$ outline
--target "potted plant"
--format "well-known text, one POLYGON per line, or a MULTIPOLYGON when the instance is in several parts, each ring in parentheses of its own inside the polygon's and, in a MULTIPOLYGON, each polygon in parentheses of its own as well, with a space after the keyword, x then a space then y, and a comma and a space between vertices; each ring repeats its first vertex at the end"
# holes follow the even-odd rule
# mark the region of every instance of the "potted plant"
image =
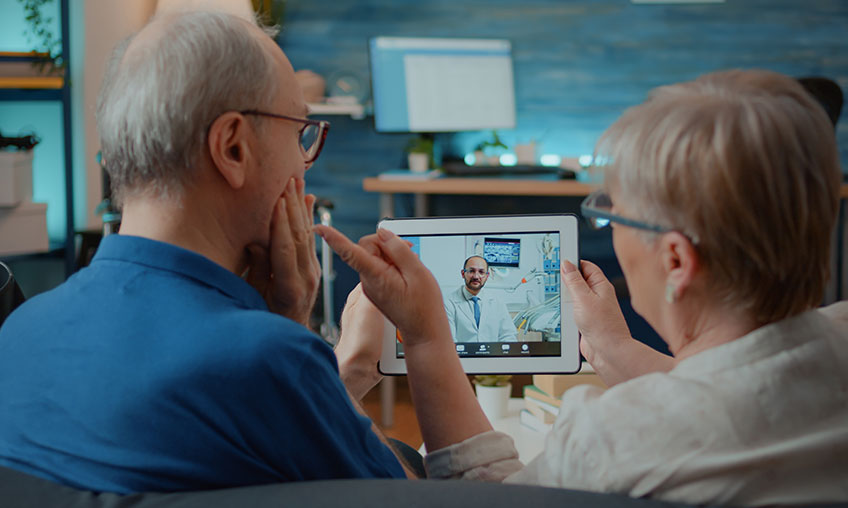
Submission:
POLYGON ((52 7, 54 0, 17 0, 23 7, 27 28, 24 32, 28 41, 36 46, 32 49, 33 65, 42 75, 62 75, 65 65, 62 53, 62 39, 53 33, 51 25, 54 21, 53 17, 42 12, 42 7, 49 11, 52 7))
POLYGON ((503 143, 498 134, 497 131, 493 130, 491 139, 480 142, 474 149, 475 165, 499 165, 501 152, 508 149, 507 145, 503 143))
POLYGON ((495 420, 503 418, 507 416, 507 408, 512 389, 510 381, 512 377, 511 375, 476 375, 473 380, 478 401, 486 416, 491 420, 495 420))
POLYGON ((252 0, 252 5, 255 12, 257 13, 264 23, 281 27, 284 25, 285 18, 286 0, 252 0))
POLYGON ((432 138, 421 135, 410 139, 407 144, 405 150, 408 155, 408 161, 409 169, 414 172, 425 172, 430 168, 433 157, 434 142, 432 138))

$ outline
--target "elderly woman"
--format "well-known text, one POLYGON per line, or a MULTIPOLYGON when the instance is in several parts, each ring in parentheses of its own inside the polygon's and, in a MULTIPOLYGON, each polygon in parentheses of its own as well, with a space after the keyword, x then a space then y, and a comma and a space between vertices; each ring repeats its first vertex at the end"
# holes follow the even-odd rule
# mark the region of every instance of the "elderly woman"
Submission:
MULTIPOLYGON (((657 88, 644 104, 629 109, 601 138, 596 159, 604 161, 604 186, 585 200, 581 211, 596 225, 613 226, 613 245, 631 293, 633 306, 668 344, 673 357, 661 355, 632 339, 616 302, 612 286, 596 266, 584 261, 581 273, 567 261, 561 271, 574 300, 583 354, 611 388, 580 386, 567 391, 543 453, 523 467, 509 437, 493 431, 478 406, 457 360, 435 280, 399 238, 383 230, 355 245, 330 228, 318 231, 361 275, 364 292, 404 334, 411 392, 429 454, 425 459, 430 476, 505 481, 620 493, 694 503, 753 505, 848 500, 848 327, 845 304, 817 311, 828 276, 829 243, 837 209, 840 178, 834 133, 823 110, 794 79, 766 71, 732 71, 706 75, 692 82, 657 88)), ((362 333, 339 355, 342 372, 376 363, 362 333)))

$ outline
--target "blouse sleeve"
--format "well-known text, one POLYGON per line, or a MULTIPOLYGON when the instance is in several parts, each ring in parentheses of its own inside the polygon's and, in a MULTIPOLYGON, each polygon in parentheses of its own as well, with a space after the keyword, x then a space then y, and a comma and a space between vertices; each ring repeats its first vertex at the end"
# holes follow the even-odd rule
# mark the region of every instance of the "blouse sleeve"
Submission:
POLYGON ((428 478, 457 479, 496 482, 501 482, 508 476, 521 469, 523 465, 518 459, 518 454, 511 437, 501 432, 489 431, 472 437, 464 441, 427 454, 424 460, 428 478))

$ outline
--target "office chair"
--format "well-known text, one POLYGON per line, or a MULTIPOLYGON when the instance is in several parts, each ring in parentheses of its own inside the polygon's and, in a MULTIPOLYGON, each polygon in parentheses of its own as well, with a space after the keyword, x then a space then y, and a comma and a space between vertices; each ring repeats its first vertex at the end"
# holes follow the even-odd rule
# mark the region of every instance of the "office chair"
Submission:
POLYGON ((11 271, 8 266, 0 261, 0 325, 1 327, 7 316, 26 299, 25 298, 11 271))
POLYGON ((840 87, 836 82, 829 78, 816 76, 806 76, 797 78, 797 81, 822 105, 835 129, 839 120, 843 106, 844 98, 843 93, 840 87))

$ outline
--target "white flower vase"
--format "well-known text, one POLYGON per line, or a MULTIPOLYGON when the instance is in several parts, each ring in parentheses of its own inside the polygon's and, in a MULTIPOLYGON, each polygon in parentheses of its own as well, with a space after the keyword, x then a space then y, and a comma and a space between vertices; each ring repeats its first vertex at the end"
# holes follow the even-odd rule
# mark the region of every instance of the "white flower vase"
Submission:
POLYGON ((413 152, 408 154, 408 163, 410 171, 420 173, 426 172, 429 168, 429 157, 427 153, 419 153, 413 152))
POLYGON ((476 394, 479 404, 490 421, 505 418, 508 413, 508 403, 511 393, 511 385, 509 384, 502 386, 484 386, 477 383, 475 386, 476 394))

